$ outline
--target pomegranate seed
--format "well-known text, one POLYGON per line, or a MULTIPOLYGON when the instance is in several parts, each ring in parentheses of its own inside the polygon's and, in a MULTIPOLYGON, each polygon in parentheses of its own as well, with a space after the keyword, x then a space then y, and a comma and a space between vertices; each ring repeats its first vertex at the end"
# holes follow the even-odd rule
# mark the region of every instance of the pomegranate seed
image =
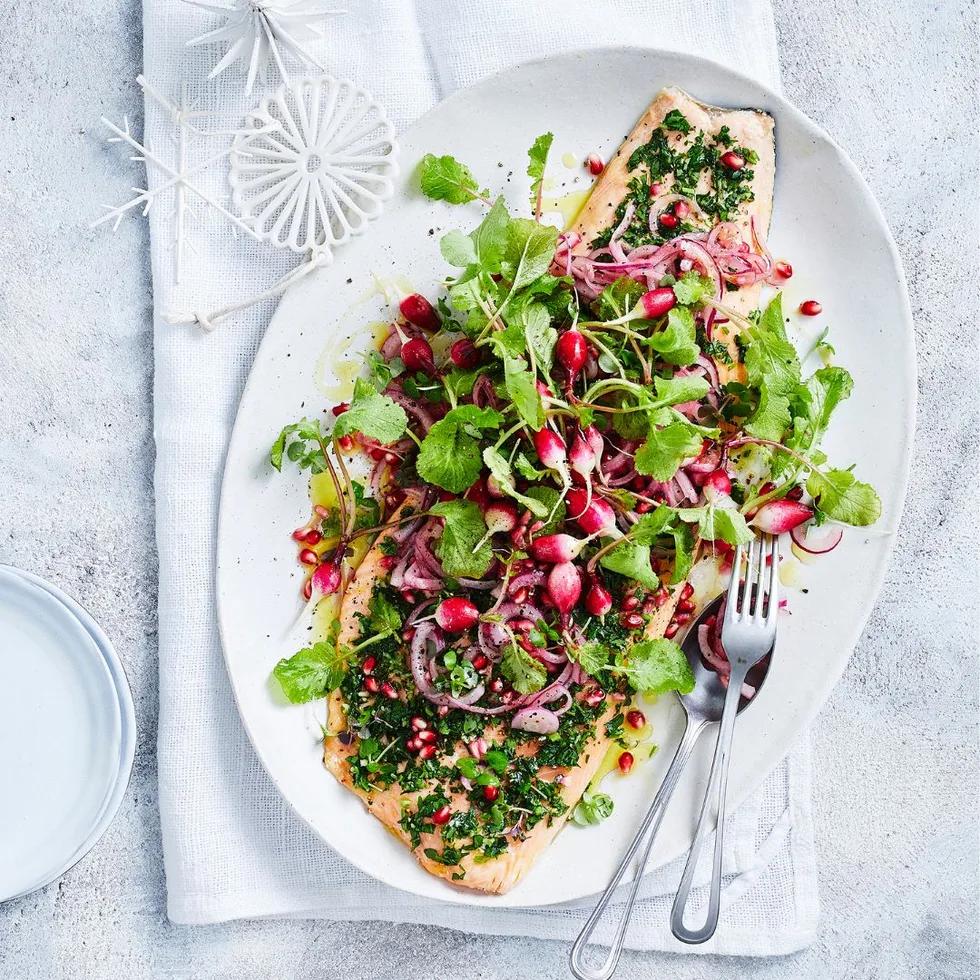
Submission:
POLYGON ((420 744, 415 738, 410 738, 405 741, 405 746, 406 750, 410 752, 415 752, 419 750, 420 744))
POLYGON ((652 596, 645 600, 642 609, 643 616, 648 616, 652 615, 656 607, 652 596))
POLYGON ((431 758, 436 753, 436 746, 432 744, 426 744, 421 746, 418 753, 419 758, 423 760, 431 758))
POLYGON ((802 499, 803 493, 804 491, 802 486, 795 486, 787 492, 786 499, 794 501, 798 501, 802 499))
POLYGON ((670 595, 666 588, 662 587, 654 593, 653 598, 654 604, 657 608, 661 608, 669 599, 670 595))
POLYGON ((659 216, 658 220, 660 224, 667 228, 675 228, 678 224, 678 218, 674 215, 670 213, 664 213, 659 216))
POLYGON ((623 617, 621 621, 624 626, 630 629, 640 629, 644 624, 644 619, 642 615, 638 613, 630 613, 623 617))
POLYGON ((448 805, 444 805, 434 812, 431 817, 432 822, 437 825, 444 825, 449 821, 452 815, 452 811, 448 805))
POLYGON ((640 514, 648 513, 652 508, 653 505, 645 501, 640 501, 636 506, 636 512, 640 514))
POLYGON ((631 752, 624 752, 620 754, 618 761, 618 767, 623 774, 629 773, 633 766, 635 760, 631 752))
POLYGON ((299 554, 299 559, 301 563, 308 565, 317 565, 319 562, 319 558, 316 552, 310 549, 302 549, 299 554))
POLYGON ((673 639, 676 635, 680 628, 680 624, 674 622, 670 623, 665 631, 664 636, 667 639, 673 639))
POLYGON ((635 730, 641 730, 646 724, 646 719, 644 713, 639 710, 633 710, 627 713, 626 718, 627 724, 635 730))
POLYGON ((491 803, 498 799, 500 791, 498 786, 487 785, 482 788, 482 794, 485 800, 491 803))
POLYGON ((363 683, 364 689, 373 694, 378 693, 380 685, 376 678, 369 676, 365 678, 363 683))
POLYGON ((418 327, 431 331, 437 331, 441 326, 441 322, 435 310, 426 298, 415 292, 401 301, 399 309, 403 317, 410 323, 418 327))
POLYGON ((585 703, 592 707, 595 707, 603 701, 605 697, 605 692, 600 688, 594 688, 587 692, 584 697, 585 703))
POLYGON ((677 612, 682 613, 693 613, 696 607, 693 601, 686 599, 681 599, 677 605, 677 612))
POLYGON ((418 742, 426 744, 433 744, 438 742, 438 734, 430 729, 424 729, 419 731, 418 731, 415 737, 418 742))
POLYGON ((355 445, 353 437, 349 435, 343 435, 336 441, 342 452, 351 452, 355 445))
POLYGON ((649 193, 651 197, 658 196, 664 192, 664 188, 663 184, 656 182, 651 185, 649 193))
POLYGON ((597 176, 601 174, 604 168, 604 164, 601 158, 596 153, 590 153, 586 158, 585 163, 589 171, 593 176, 597 176))
POLYGON ((349 403, 343 402, 336 406, 331 410, 333 415, 336 417, 338 417, 344 413, 350 408, 349 403))
POLYGON ((728 151, 720 156, 720 162, 726 167, 734 171, 741 170, 745 165, 745 161, 743 157, 732 151, 728 151))
POLYGON ((509 704, 513 700, 515 696, 515 692, 512 690, 507 690, 502 692, 501 697, 501 702, 505 704, 509 704))
POLYGON ((304 526, 305 527, 298 528, 292 532, 292 539, 297 542, 306 542, 306 536, 310 529, 304 526))
POLYGON ((687 625, 691 621, 692 615, 691 613, 683 612, 679 612, 674 617, 674 622, 680 625, 687 625))
POLYGON ((381 686, 381 693, 386 697, 393 700, 398 698, 398 693, 394 686, 389 682, 385 681, 381 686))
POLYGON ((362 672, 369 676, 373 671, 376 664, 376 659, 372 656, 368 656, 364 661, 362 665, 362 672))
POLYGON ((686 583, 683 588, 681 594, 681 599, 683 600, 690 599, 694 594, 694 587, 690 583, 686 583))
POLYGON ((621 607, 624 612, 629 612, 634 610, 639 606, 640 602, 638 598, 634 595, 629 595, 623 599, 621 607))
POLYGON ((673 210, 674 214, 680 219, 688 217, 691 212, 690 206, 684 201, 679 201, 674 204, 673 210))
POLYGON ((785 280, 791 278, 793 274, 793 268, 788 262, 782 261, 777 261, 774 266, 774 272, 777 277, 785 280))
POLYGON ((522 604, 526 602, 528 597, 528 592, 527 588, 522 586, 515 590, 511 594, 511 599, 518 604, 522 604))
POLYGON ((818 316, 822 311, 822 306, 817 300, 808 300, 800 304, 799 311, 802 315, 809 316, 818 316))
POLYGON ((408 603, 415 603, 415 594, 412 590, 405 589, 401 591, 401 595, 404 601, 408 603))
POLYGON ((431 374, 436 374, 432 349, 428 342, 422 338, 418 337, 407 341, 402 345, 400 356, 407 370, 411 372, 417 372, 421 371, 431 374))
POLYGON ((456 341, 450 348, 450 358, 456 366, 462 369, 471 369, 477 367, 481 360, 481 355, 479 349, 474 345, 472 341, 465 337, 456 341))
POLYGON ((421 731, 428 728, 428 724, 427 720, 420 716, 413 716, 410 721, 411 728, 416 731, 421 731))
POLYGON ((385 570, 392 570, 398 563, 399 559, 395 556, 382 556, 379 560, 380 567, 385 570))
POLYGON ((305 540, 307 544, 312 546, 318 544, 322 541, 322 534, 317 530, 312 528, 307 531, 305 540))
POLYGON ((488 749, 488 741, 484 738, 480 737, 469 743, 467 747, 469 754, 475 759, 480 760, 484 757, 488 749))
POLYGON ((306 580, 303 586, 302 593, 304 598, 308 601, 312 598, 312 578, 306 580))
POLYGON ((449 711, 449 705, 443 705, 438 707, 437 714, 439 718, 445 718, 449 711))
POLYGON ((487 665, 488 661, 484 655, 480 654, 473 658, 472 665, 475 670, 481 670, 487 665))
POLYGON ((490 690, 494 693, 499 693, 503 691, 504 685, 502 679, 496 678, 489 684, 490 690))

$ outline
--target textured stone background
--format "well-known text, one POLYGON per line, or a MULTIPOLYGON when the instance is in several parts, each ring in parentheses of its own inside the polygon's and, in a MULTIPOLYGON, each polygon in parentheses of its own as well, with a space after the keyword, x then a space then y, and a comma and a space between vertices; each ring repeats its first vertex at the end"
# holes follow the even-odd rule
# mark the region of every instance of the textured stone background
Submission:
MULTIPOLYGON (((98 0, 72 5, 5 0, 0 86, 0 558, 51 578, 85 603, 111 634, 132 680, 141 735, 131 787, 113 827, 86 860, 45 891, 0 907, 0 978, 18 978, 379 978, 565 978, 565 946, 541 941, 471 937, 445 930, 381 923, 251 922, 204 928, 172 926, 166 919, 155 777, 156 671, 151 318, 147 233, 141 221, 125 222, 115 237, 85 227, 102 202, 118 199, 125 185, 119 150, 101 143, 97 116, 139 116, 140 4, 134 0, 98 0)), ((632 954, 625 956, 622 977, 921 978, 977 978, 977 453, 977 10, 960 0, 776 1, 785 93, 844 146, 870 181, 898 241, 910 285, 919 353, 919 419, 910 500, 886 586, 850 667, 814 727, 816 818, 823 912, 819 941, 810 949, 787 959, 747 961, 632 954)))

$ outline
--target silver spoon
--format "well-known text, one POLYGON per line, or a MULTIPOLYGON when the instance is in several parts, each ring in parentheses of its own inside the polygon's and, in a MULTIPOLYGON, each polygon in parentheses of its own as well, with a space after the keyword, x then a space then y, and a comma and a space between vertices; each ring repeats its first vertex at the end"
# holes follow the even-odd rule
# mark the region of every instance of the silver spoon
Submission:
MULTIPOLYGON (((573 945, 570 956, 570 970, 578 980, 609 980, 617 966, 625 940, 634 904, 651 849, 675 788, 700 736, 708 725, 720 722, 727 692, 716 673, 703 665, 698 640, 698 626, 713 614, 717 614, 724 596, 719 596, 708 604, 688 630, 682 646, 695 675, 695 687, 689 694, 678 696, 686 716, 686 727, 664 779, 640 827, 609 884, 573 945), (628 897, 624 905, 616 907, 620 920, 608 954, 601 968, 594 971, 587 969, 583 962, 585 951, 592 935, 619 884, 638 853, 639 857, 628 897)), ((761 685, 768 667, 768 660, 759 665, 761 676, 752 678, 757 688, 761 685)), ((742 697, 738 708, 739 714, 750 702, 742 697)))

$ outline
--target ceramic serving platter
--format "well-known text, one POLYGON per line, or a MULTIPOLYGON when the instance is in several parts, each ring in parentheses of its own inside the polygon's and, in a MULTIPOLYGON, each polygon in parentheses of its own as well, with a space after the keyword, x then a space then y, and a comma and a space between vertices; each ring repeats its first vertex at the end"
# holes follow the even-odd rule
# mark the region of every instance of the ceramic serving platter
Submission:
MULTIPOLYGON (((838 359, 855 377, 854 395, 837 412, 825 447, 836 465, 856 464, 859 478, 873 481, 884 503, 878 528, 846 532, 843 544, 819 562, 796 568, 789 613, 781 622, 779 652, 756 703, 738 722, 729 789, 732 810, 776 766, 828 697, 864 627, 884 575, 905 495, 914 417, 915 381, 911 318, 900 261, 882 216, 861 174, 830 138, 782 97, 714 63, 674 53, 634 49, 606 49, 558 56, 510 69, 450 97, 401 136, 403 170, 388 212, 372 233, 338 251, 333 265, 288 291, 279 305, 253 366, 231 439, 222 489, 217 565, 218 611, 227 667, 243 720, 260 759, 291 808, 330 846, 373 877, 420 896, 487 906, 541 906, 588 896, 604 888, 666 769, 682 728, 681 710, 673 698, 663 698, 650 712, 660 750, 628 779, 613 778, 603 786, 616 800, 613 816, 596 828, 567 827, 522 883, 504 896, 488 896, 456 888, 423 872, 408 851, 323 769, 318 735, 323 706, 289 706, 276 696, 268 677, 278 658, 296 651, 287 635, 301 609, 300 576, 289 532, 309 515, 305 476, 294 470, 276 474, 268 464, 268 449, 281 426, 339 401, 371 339, 371 322, 388 317, 375 288, 375 276, 392 277, 431 296, 448 270, 439 255, 439 235, 452 227, 472 228, 482 216, 479 204, 456 208, 425 200, 416 189, 415 164, 426 152, 455 154, 495 193, 504 193, 513 211, 527 205, 526 149, 541 132, 554 132, 548 198, 588 188, 589 177, 567 154, 610 156, 662 86, 677 85, 708 104, 766 109, 776 120, 777 176, 770 249, 791 261, 796 273, 786 289, 786 310, 817 297, 825 310, 818 324, 791 317, 798 348, 805 349, 826 325, 838 359), (587 96, 574 80, 588 78, 587 96)), ((680 784, 652 854, 651 869, 681 854, 689 844, 709 765, 712 739, 704 739, 680 784)))

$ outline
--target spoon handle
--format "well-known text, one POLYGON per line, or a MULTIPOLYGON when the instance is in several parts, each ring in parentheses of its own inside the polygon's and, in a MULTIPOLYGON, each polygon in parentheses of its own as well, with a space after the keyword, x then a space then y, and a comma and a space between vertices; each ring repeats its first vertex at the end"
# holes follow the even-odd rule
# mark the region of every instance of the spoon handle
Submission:
POLYGON ((719 916, 722 869, 722 858, 726 809, 727 784, 734 724, 738 710, 741 689, 749 667, 740 665, 733 665, 728 687, 707 789, 698 820, 695 836, 672 908, 670 923, 674 936, 685 943, 699 944, 709 940, 716 930, 719 916), (683 922, 685 909, 688 902, 699 857, 711 829, 712 801, 716 801, 715 841, 707 913, 704 924, 696 929, 688 929, 683 922))
POLYGON ((688 717, 684 734, 661 785, 641 825, 613 877, 572 947, 569 963, 571 971, 578 980, 609 980, 617 966, 625 940, 634 904, 650 851, 676 785, 704 726, 704 722, 694 722, 688 717), (608 954, 601 968, 595 971, 588 970, 583 963, 585 950, 615 891, 638 851, 640 856, 627 900, 622 906, 617 906, 620 920, 608 954))

